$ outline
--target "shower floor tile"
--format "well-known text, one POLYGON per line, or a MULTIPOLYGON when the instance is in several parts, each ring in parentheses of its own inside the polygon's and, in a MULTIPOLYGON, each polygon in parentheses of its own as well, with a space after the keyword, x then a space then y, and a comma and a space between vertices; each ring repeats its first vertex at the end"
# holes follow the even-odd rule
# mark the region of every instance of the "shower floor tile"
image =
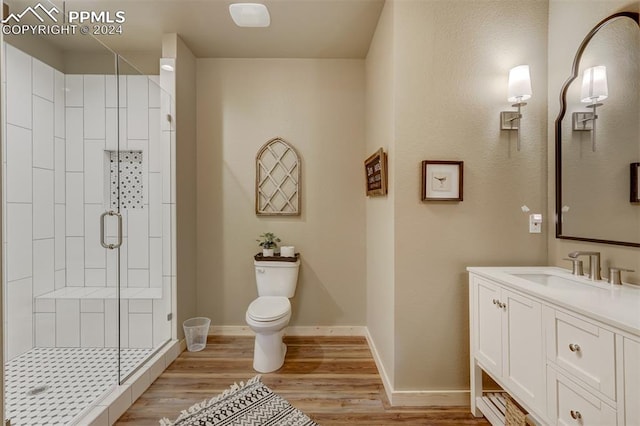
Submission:
MULTIPOLYGON (((5 369, 5 400, 6 418, 11 419, 11 425, 67 425, 81 412, 105 393, 117 380, 117 350, 113 348, 35 348, 7 362, 5 369)), ((122 378, 153 353, 153 349, 121 349, 121 360, 122 378)))

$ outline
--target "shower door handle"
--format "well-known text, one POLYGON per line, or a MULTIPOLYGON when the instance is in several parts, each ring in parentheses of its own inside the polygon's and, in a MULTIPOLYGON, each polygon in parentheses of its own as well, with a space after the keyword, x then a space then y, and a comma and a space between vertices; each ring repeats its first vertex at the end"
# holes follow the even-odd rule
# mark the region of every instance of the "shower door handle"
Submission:
POLYGON ((123 227, 122 222, 122 216, 120 213, 113 211, 107 211, 102 213, 100 217, 100 240, 102 247, 109 249, 113 249, 118 248, 122 245, 122 231, 123 227), (118 229, 117 240, 116 244, 107 244, 105 241, 105 216, 116 216, 118 221, 118 229))

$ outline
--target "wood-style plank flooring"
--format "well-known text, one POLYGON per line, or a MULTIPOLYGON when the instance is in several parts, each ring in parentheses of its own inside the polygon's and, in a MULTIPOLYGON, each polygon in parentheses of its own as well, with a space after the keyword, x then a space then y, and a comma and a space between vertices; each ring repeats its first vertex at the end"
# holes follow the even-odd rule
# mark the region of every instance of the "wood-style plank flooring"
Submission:
MULTIPOLYGON (((430 408, 390 407, 380 377, 365 338, 361 337, 284 337, 288 348, 284 366, 276 372, 262 375, 263 383, 315 420, 320 426, 341 425, 392 425, 399 424, 422 425, 490 425, 484 418, 477 419, 470 415, 469 407, 434 407, 430 408)), ((118 421, 117 425, 158 425, 158 420, 164 416, 174 420, 180 411, 222 392, 235 382, 245 381, 256 374, 252 367, 253 347, 253 337, 209 336, 207 348, 199 352, 183 352, 118 421)))

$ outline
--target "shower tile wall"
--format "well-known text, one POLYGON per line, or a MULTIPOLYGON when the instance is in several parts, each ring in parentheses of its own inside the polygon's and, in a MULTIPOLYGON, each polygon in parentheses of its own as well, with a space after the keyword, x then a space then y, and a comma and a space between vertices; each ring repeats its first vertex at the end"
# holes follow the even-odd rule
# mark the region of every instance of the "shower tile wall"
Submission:
POLYGON ((54 198, 54 186, 56 162, 55 146, 64 146, 64 126, 59 118, 64 116, 64 76, 50 67, 12 47, 7 45, 5 50, 6 82, 5 98, 6 124, 4 177, 5 229, 4 238, 5 250, 4 281, 6 285, 6 315, 7 321, 5 355, 10 359, 32 348, 34 344, 34 297, 55 289, 55 247, 64 238, 64 234, 56 234, 54 198))
MULTIPOLYGON (((115 298, 91 298, 90 294, 61 298, 47 298, 52 292, 69 287, 82 287, 86 290, 115 287, 116 250, 107 251, 100 246, 99 216, 109 208, 108 187, 109 151, 117 149, 118 117, 120 122, 120 150, 143 151, 143 183, 145 204, 142 209, 122 210, 124 224, 120 280, 123 287, 149 288, 160 287, 165 295, 170 294, 171 270, 163 272, 163 252, 171 254, 171 219, 162 215, 171 211, 170 197, 162 195, 171 188, 163 188, 172 181, 163 177, 171 167, 170 133, 161 129, 161 97, 159 88, 145 76, 122 76, 119 81, 120 109, 116 95, 116 77, 108 75, 66 75, 6 44, 6 106, 5 188, 5 269, 7 322, 6 357, 10 359, 36 346, 112 347, 117 345, 116 323, 117 307, 115 298)), ((122 347, 151 347, 167 339, 169 323, 166 319, 170 302, 150 298, 120 301, 122 347)), ((107 243, 116 241, 116 217, 107 217, 107 243)))

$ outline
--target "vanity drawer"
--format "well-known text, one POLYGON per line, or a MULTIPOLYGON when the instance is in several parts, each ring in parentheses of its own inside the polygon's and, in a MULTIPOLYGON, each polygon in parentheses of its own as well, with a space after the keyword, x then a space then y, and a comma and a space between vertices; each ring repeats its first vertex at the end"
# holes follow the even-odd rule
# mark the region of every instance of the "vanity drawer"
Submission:
POLYGON ((612 400, 616 400, 615 369, 615 345, 614 334, 591 323, 555 310, 553 320, 549 322, 547 333, 547 354, 548 360, 570 373, 574 376, 612 400))
POLYGON ((548 368, 548 392, 550 412, 550 419, 552 419, 552 424, 562 425, 591 426, 617 426, 617 415, 616 410, 591 393, 552 368, 548 368))

